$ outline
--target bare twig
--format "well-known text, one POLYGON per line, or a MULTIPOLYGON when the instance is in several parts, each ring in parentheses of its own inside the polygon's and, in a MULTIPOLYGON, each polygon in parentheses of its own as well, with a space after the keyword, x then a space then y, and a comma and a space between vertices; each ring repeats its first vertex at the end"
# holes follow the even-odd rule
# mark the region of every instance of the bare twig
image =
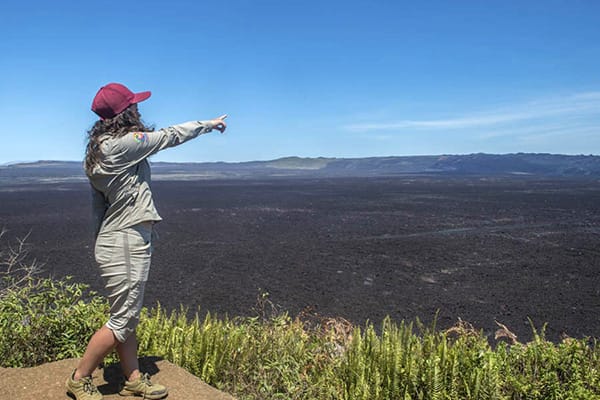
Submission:
MULTIPOLYGON (((30 231, 22 238, 17 238, 15 246, 8 244, 4 248, 0 248, 0 297, 4 296, 9 291, 20 287, 32 277, 41 271, 41 265, 36 259, 30 260, 28 258, 29 253, 26 242, 31 233, 30 231)), ((4 227, 0 232, 0 240, 8 232, 4 227)))
POLYGON ((480 332, 475 329, 472 324, 459 318, 456 324, 445 331, 446 334, 455 334, 459 336, 465 336, 476 337, 480 336, 480 332))
POLYGON ((502 339, 500 338, 505 338, 510 341, 511 344, 514 345, 519 344, 518 340, 517 339, 517 335, 515 334, 511 331, 503 324, 497 321, 494 322, 501 328, 496 331, 495 336, 495 340, 502 339))

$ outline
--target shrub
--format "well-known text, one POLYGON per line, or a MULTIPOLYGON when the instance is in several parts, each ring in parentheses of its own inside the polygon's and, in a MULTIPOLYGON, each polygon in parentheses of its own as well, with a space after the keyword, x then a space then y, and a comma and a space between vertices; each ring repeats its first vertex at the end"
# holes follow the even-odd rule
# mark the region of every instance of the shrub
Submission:
POLYGON ((8 290, 0 299, 0 362, 2 366, 21 367, 32 366, 51 361, 81 356, 90 337, 105 322, 108 309, 108 305, 105 300, 88 290, 88 286, 80 283, 72 283, 70 277, 60 281, 49 278, 28 278, 21 287, 8 290))
MULTIPOLYGON (((16 245, 3 242, 0 251, 0 366, 22 367, 65 358, 81 356, 92 333, 101 326, 106 317, 108 306, 105 300, 89 290, 87 285, 72 282, 70 277, 60 280, 38 277, 41 267, 36 261, 29 259, 26 238, 18 239, 16 245)), ((0 230, 0 241, 5 234, 6 230, 0 230)))

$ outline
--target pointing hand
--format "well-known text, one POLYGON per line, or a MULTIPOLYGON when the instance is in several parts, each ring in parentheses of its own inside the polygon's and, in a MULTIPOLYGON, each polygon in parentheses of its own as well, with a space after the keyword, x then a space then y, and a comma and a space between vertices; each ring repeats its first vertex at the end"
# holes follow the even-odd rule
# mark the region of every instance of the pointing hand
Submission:
POLYGON ((215 119, 211 120, 214 129, 218 130, 222 133, 225 131, 227 126, 224 120, 227 118, 227 114, 225 114, 215 119))

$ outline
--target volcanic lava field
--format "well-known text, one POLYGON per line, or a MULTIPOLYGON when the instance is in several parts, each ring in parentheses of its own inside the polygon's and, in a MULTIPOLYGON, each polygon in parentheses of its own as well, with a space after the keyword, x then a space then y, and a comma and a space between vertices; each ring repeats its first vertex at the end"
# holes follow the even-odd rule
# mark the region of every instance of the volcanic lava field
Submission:
MULTIPOLYGON (((159 239, 155 242, 151 271, 144 302, 150 307, 158 302, 169 310, 180 307, 231 316, 253 315, 258 295, 266 292, 273 303, 293 316, 308 307, 319 315, 343 317, 356 324, 378 323, 388 314, 395 320, 431 322, 437 313, 438 328, 448 328, 461 317, 492 338, 498 321, 506 325, 524 341, 531 339, 530 319, 539 330, 547 322, 546 338, 556 341, 564 334, 575 337, 600 337, 600 182, 596 180, 422 176, 363 178, 284 178, 237 180, 156 181, 153 185, 156 203, 164 221, 157 225, 159 239)), ((27 235, 29 258, 44 264, 42 274, 57 277, 70 275, 103 294, 103 284, 94 261, 89 184, 57 182, 0 186, 0 226, 7 230, 0 245, 6 246, 27 235)))

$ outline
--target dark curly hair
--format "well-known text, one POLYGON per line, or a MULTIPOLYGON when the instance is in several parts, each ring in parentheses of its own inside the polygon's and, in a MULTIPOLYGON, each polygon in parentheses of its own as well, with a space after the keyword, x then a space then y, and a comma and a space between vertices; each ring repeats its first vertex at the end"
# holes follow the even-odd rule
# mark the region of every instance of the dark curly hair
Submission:
POLYGON ((126 109, 114 117, 109 119, 102 119, 97 121, 87 133, 88 137, 88 143, 86 149, 84 168, 87 176, 91 176, 94 168, 99 162, 101 158, 100 139, 101 135, 109 135, 115 137, 121 137, 131 132, 150 132, 154 130, 154 127, 146 126, 142 120, 136 104, 132 104, 126 109))

